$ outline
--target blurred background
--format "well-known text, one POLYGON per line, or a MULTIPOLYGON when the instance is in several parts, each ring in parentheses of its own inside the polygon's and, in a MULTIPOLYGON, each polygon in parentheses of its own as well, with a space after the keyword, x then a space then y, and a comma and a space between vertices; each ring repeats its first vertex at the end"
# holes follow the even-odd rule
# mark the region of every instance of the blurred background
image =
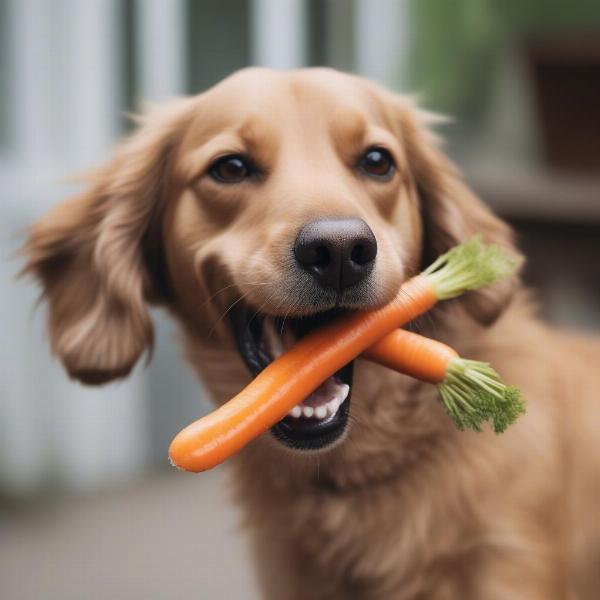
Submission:
POLYGON ((307 65, 327 65, 367 76, 400 91, 417 92, 426 107, 455 117, 441 132, 448 139, 447 149, 481 197, 515 226, 529 261, 525 278, 536 287, 543 314, 556 325, 600 332, 600 2, 592 0, 251 0, 0 0, 0 598, 168 598, 189 592, 200 598, 256 598, 236 512, 229 504, 222 469, 195 477, 170 471, 165 457, 168 444, 180 427, 209 409, 204 392, 183 362, 173 326, 156 310, 157 341, 153 362, 125 382, 94 390, 69 381, 50 355, 44 333, 44 307, 34 309, 38 291, 30 282, 14 279, 20 263, 13 255, 28 224, 76 189, 65 178, 106 158, 116 140, 132 128, 126 114, 138 110, 142 100, 160 101, 173 96, 201 92, 235 70, 251 64, 290 69, 307 65))

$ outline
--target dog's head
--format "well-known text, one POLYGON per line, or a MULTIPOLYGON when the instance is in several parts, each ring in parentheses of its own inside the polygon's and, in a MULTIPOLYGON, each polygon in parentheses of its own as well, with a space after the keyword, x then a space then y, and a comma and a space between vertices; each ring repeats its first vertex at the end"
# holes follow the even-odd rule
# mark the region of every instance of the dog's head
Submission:
MULTIPOLYGON (((87 190, 59 207, 34 227, 27 245, 28 270, 40 278, 49 307, 49 328, 52 346, 71 376, 87 383, 101 383, 126 375, 152 341, 152 327, 146 306, 150 302, 166 304, 183 323, 185 333, 199 343, 236 347, 251 373, 257 374, 287 344, 343 311, 376 307, 393 299, 401 283, 440 253, 478 233, 504 247, 512 246, 510 230, 471 194, 427 127, 431 118, 412 103, 360 78, 322 69, 281 72, 252 69, 237 73, 203 95, 170 103, 144 118, 138 131, 118 149, 110 161, 91 175, 87 190)), ((312 448, 324 447, 339 437, 346 426, 353 365, 348 365, 327 381, 274 429, 280 440, 289 445, 312 448)), ((460 300, 474 319, 487 324, 496 318, 511 296, 514 282, 505 282, 460 300)))

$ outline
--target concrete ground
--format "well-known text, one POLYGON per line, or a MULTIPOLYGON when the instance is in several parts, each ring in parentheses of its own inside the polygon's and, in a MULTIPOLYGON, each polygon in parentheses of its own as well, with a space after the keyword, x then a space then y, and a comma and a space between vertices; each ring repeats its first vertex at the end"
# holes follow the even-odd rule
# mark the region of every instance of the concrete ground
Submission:
POLYGON ((0 599, 5 600, 145 600, 183 598, 205 600, 232 598, 239 600, 257 600, 257 595, 243 536, 238 530, 239 517, 228 498, 222 470, 195 476, 172 471, 116 490, 8 510, 0 510, 0 599))

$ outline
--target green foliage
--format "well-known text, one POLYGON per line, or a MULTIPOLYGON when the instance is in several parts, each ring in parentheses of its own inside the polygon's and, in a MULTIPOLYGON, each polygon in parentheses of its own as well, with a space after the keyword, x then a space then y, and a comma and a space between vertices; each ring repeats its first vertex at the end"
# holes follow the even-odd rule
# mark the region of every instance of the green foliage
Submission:
POLYGON ((466 292, 488 286, 514 273, 521 264, 523 259, 508 254, 498 246, 484 243, 479 235, 467 242, 456 246, 441 256, 424 271, 435 289, 439 300, 450 299, 466 292))
POLYGON ((504 49, 530 36, 550 35, 579 30, 586 31, 600 26, 600 2, 595 0, 457 0, 412 0, 410 4, 411 39, 410 80, 416 91, 424 96, 426 103, 434 109, 453 114, 471 114, 490 90, 493 72, 504 49))
POLYGON ((468 428, 481 432, 482 423, 491 422, 495 433, 501 433, 516 420, 519 415, 525 412, 525 403, 518 388, 511 386, 506 386, 495 371, 486 363, 458 358, 451 361, 446 378, 438 387, 445 408, 460 430, 468 428))

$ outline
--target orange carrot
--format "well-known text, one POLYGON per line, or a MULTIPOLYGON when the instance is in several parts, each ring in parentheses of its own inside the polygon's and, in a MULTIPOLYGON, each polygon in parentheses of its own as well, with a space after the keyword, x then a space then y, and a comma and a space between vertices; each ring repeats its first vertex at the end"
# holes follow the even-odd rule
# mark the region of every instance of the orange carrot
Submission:
POLYGON ((446 376, 449 364, 452 359, 458 357, 458 353, 450 347, 438 341, 427 338, 403 329, 397 329, 380 340, 363 352, 363 356, 372 361, 420 380, 432 383, 441 383, 446 376))
POLYGON ((358 313, 335 321, 303 338, 292 348, 274 361, 234 398, 211 413, 189 425, 178 434, 170 445, 169 454, 172 463, 182 469, 195 472, 209 469, 224 461, 285 416, 288 411, 316 389, 322 382, 388 333, 425 312, 439 300, 454 297, 466 291, 487 285, 512 272, 517 264, 516 260, 507 256, 496 246, 486 246, 477 238, 446 253, 421 274, 404 283, 394 301, 382 308, 358 313))
POLYGON ((479 431, 482 423, 487 420, 491 421, 496 432, 501 432, 517 418, 524 410, 524 403, 517 388, 505 386, 495 371, 486 363, 461 358, 455 350, 445 344, 402 329, 398 329, 380 340, 362 353, 365 358, 389 368, 424 381, 437 384, 446 410, 461 430, 467 427, 479 431))

